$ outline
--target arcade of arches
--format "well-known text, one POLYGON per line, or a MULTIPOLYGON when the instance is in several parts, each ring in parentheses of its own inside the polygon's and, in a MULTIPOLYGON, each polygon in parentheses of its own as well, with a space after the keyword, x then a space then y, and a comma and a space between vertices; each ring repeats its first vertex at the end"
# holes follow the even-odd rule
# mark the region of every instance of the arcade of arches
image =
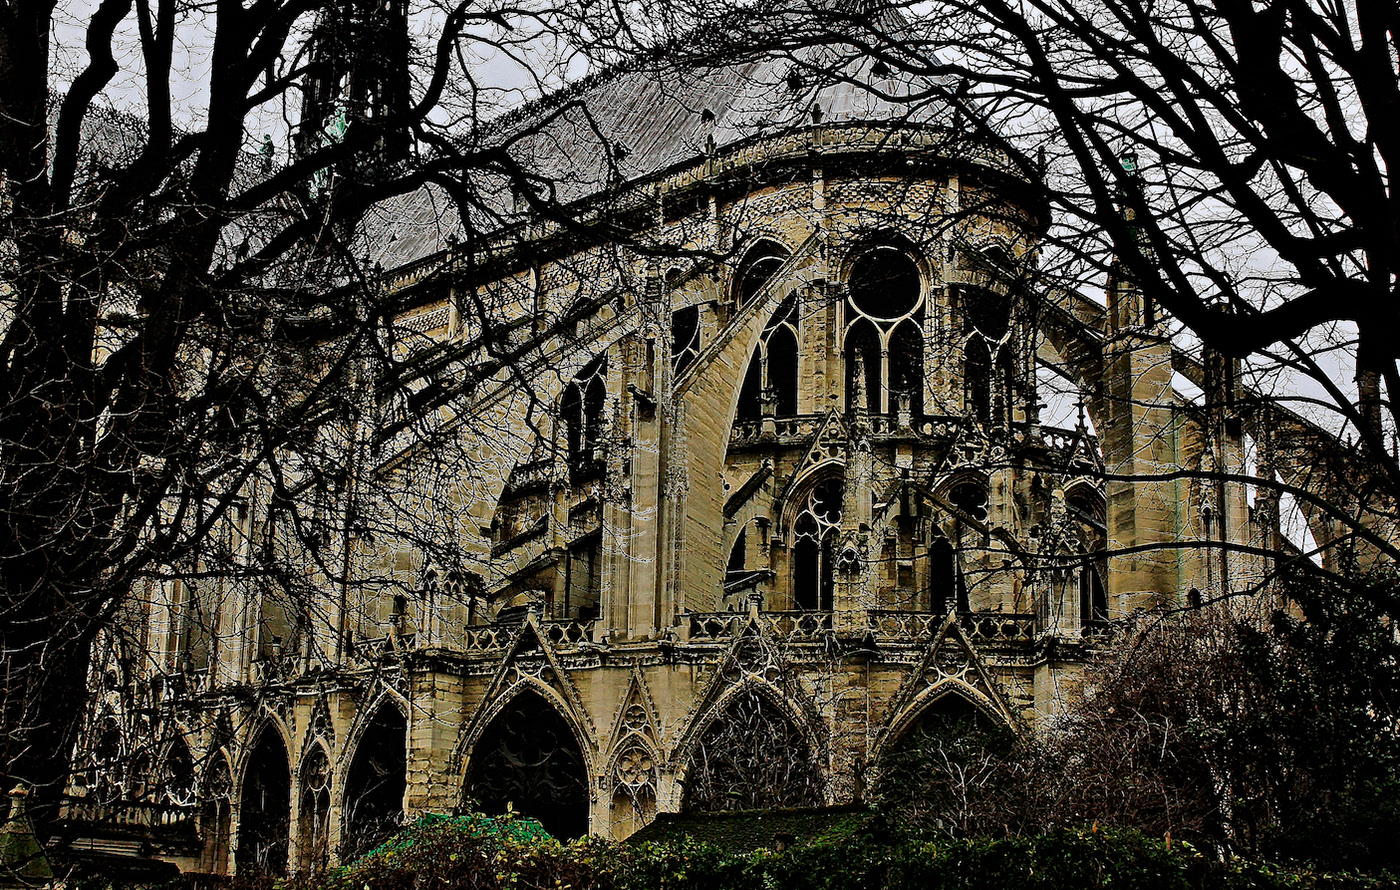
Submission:
MULTIPOLYGON (((296 869, 317 871, 335 860, 348 861, 380 845, 402 822, 407 775, 407 720, 396 706, 382 705, 363 729, 347 771, 339 848, 332 848, 330 829, 333 771, 324 742, 312 743, 299 769, 298 819, 293 833, 290 806, 291 778, 281 733, 270 724, 262 729, 243 772, 236 860, 239 873, 287 874, 289 850, 297 850, 296 869)), ((739 687, 709 714, 689 750, 679 806, 683 812, 704 812, 823 806, 832 790, 823 765, 825 746, 805 719, 790 713, 780 694, 749 682, 739 687)), ((523 688, 486 725, 473 748, 462 794, 463 806, 489 814, 514 811, 536 819, 555 837, 576 838, 589 832, 590 796, 586 758, 573 729, 554 703, 538 690, 523 688)), ((933 743, 967 757, 966 746, 1010 731, 954 691, 923 707, 888 748, 885 762, 898 772, 933 743)), ((625 809, 639 828, 655 811, 655 766, 652 752, 634 744, 617 759, 617 773, 624 781, 610 807, 625 809)), ((206 789, 206 819, 228 832, 226 793, 206 789)), ((210 770, 211 782, 228 771, 221 762, 210 770)), ((644 726, 645 716, 637 705, 632 728, 644 726)))

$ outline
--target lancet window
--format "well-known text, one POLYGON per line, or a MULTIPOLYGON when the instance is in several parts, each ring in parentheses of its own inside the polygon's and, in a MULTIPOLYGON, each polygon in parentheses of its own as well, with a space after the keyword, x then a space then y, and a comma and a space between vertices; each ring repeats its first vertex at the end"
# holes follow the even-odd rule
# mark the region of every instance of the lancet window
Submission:
POLYGON ((967 479, 952 486, 948 493, 948 501, 962 516, 954 515, 944 527, 935 529, 929 548, 929 610, 937 614, 945 613, 951 609, 961 612, 970 610, 969 588, 964 568, 963 551, 971 530, 963 517, 980 522, 988 517, 988 498, 985 486, 978 480, 967 479))
POLYGON ((566 429, 568 455, 571 463, 596 459, 601 441, 603 411, 606 391, 607 358, 605 353, 589 362, 573 379, 566 388, 561 402, 561 413, 566 429))
POLYGON ((1097 492, 1080 485, 1069 492, 1066 498, 1067 511, 1080 527, 1084 557, 1078 571, 1079 610, 1081 626, 1088 627, 1108 622, 1109 616, 1106 586, 1104 582, 1106 566, 1103 554, 1106 544, 1105 504, 1097 492))
POLYGON ((862 253, 853 263, 849 280, 843 350, 846 372, 846 408, 861 407, 873 413, 896 413, 906 404, 913 415, 923 413, 923 384, 925 295, 917 265, 906 252, 891 246, 877 246, 862 253))
POLYGON ((835 562, 843 510, 844 486, 841 479, 828 479, 814 486, 807 496, 793 524, 792 537, 792 595, 797 609, 831 611, 834 601, 835 562))
POLYGON ((701 338, 699 306, 689 306, 676 310, 671 317, 671 356, 673 375, 679 378, 698 357, 701 349, 701 338))
POLYGON ((790 295, 780 305, 766 326, 752 355, 740 394, 737 420, 756 420, 762 416, 764 398, 772 400, 774 416, 791 416, 797 413, 798 391, 798 307, 795 295, 790 295))
POLYGON ((967 290, 962 295, 964 379, 966 409, 973 418, 985 424, 1001 424, 1009 420, 1014 380, 1014 363, 1008 298, 983 290, 967 290))

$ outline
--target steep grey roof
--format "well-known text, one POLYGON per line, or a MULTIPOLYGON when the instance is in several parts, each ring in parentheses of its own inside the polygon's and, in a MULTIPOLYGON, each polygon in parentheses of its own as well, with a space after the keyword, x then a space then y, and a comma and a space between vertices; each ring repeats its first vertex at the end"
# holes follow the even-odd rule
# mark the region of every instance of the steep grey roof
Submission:
MULTIPOLYGON (((726 65, 702 66, 668 60, 663 52, 633 65, 617 67, 506 115, 492 125, 492 144, 507 146, 512 159, 545 187, 553 187, 555 200, 567 204, 602 196, 621 183, 644 180, 703 159, 708 152, 721 153, 748 140, 816 126, 905 123, 912 125, 947 123, 950 115, 934 84, 922 77, 879 72, 874 59, 824 45, 811 45, 726 65)), ((366 251, 387 269, 397 268, 447 248, 450 236, 460 237, 460 225, 445 196, 430 188, 385 204, 365 222, 366 251)), ((517 203, 500 179, 478 181, 477 191, 489 193, 496 214, 511 218, 517 203)), ((500 224, 484 216, 476 222, 480 231, 500 224)))

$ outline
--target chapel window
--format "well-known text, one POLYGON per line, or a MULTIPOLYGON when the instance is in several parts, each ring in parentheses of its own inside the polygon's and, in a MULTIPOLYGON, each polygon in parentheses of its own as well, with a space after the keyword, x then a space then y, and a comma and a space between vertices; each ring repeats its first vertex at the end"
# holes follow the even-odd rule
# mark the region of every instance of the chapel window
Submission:
POLYGON ((985 424, 1000 424, 1009 419, 1014 381, 1014 368, 1010 330, 1010 308, 1008 298, 983 290, 967 290, 962 296, 965 409, 977 420, 985 424))
POLYGON ((877 246, 862 253, 853 263, 850 274, 843 348, 846 370, 846 408, 862 407, 874 413, 892 413, 898 411, 902 400, 907 400, 912 413, 922 413, 925 297, 918 266, 906 252, 891 246, 877 246))
POLYGON ((792 594, 798 609, 830 611, 834 603, 835 560, 843 509, 844 485, 840 479, 829 479, 817 485, 809 492, 793 525, 792 568, 792 594))
POLYGON ((606 388, 607 361, 605 354, 590 362, 576 375, 566 388, 561 403, 561 412, 566 430, 568 453, 571 462, 594 460, 598 457, 598 450, 601 443, 602 419, 606 388))

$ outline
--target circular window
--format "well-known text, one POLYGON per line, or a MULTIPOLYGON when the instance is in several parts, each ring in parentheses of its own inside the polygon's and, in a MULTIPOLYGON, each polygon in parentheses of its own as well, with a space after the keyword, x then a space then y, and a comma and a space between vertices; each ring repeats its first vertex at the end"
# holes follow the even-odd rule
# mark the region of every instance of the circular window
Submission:
POLYGON ((902 318, 913 312, 921 302, 921 286, 918 268, 907 254, 893 247, 881 246, 866 251, 857 258, 852 268, 849 284, 851 302, 858 311, 871 318, 890 320, 902 318))

